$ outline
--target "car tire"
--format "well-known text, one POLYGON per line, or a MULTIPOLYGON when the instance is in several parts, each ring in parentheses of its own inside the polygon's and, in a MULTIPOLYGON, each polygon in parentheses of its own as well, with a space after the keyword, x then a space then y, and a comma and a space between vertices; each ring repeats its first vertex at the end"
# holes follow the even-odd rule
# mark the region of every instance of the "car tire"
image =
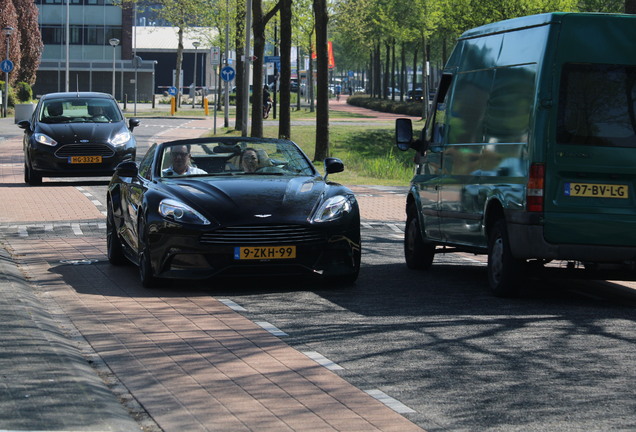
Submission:
POLYGON ((150 254, 147 237, 147 234, 145 230, 145 224, 142 216, 138 225, 138 246, 139 250, 138 255, 138 263, 141 282, 143 287, 148 288, 156 288, 162 285, 162 280, 154 275, 152 268, 150 254))
POLYGON ((511 253, 506 224, 504 219, 500 219, 495 222, 490 231, 488 246, 488 260, 487 269, 489 285, 494 295, 498 297, 515 297, 518 295, 520 286, 523 280, 524 261, 514 258, 511 253))
POLYGON ((422 270, 426 270, 430 268, 434 259, 435 251, 435 245, 431 243, 426 243, 422 238, 419 222, 416 214, 413 209, 409 209, 405 228, 404 247, 404 253, 407 267, 411 269, 422 270))
POLYGON ((42 176, 36 173, 30 168, 26 162, 25 161, 24 168, 24 177, 25 183, 29 184, 31 186, 38 186, 42 184, 42 176))
POLYGON ((106 228, 107 246, 107 255, 109 262, 113 265, 118 266, 126 264, 127 260, 124 254, 122 246, 117 233, 112 210, 110 204, 108 207, 106 228))

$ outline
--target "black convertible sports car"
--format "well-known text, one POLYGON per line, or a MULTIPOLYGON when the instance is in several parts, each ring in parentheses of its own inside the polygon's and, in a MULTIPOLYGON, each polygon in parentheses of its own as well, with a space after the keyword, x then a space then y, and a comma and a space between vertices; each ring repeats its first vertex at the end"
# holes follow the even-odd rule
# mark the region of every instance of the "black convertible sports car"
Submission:
POLYGON ((325 162, 326 176, 322 177, 297 145, 288 140, 248 138, 216 138, 212 137, 153 144, 140 163, 123 162, 117 168, 110 183, 107 195, 107 246, 109 262, 116 265, 130 261, 139 266, 143 286, 151 287, 165 279, 205 279, 224 276, 306 276, 331 279, 336 282, 351 283, 358 277, 361 256, 359 207, 352 191, 343 186, 326 180, 327 174, 341 172, 344 168, 340 159, 328 158, 325 162))
POLYGON ((119 162, 136 159, 136 141, 131 131, 139 124, 139 120, 131 118, 126 126, 124 117, 114 98, 110 94, 90 92, 70 92, 68 93, 53 93, 45 95, 40 99, 30 120, 25 120, 18 123, 19 127, 25 130, 23 144, 25 161, 24 166, 24 181, 31 185, 40 185, 43 177, 111 176, 119 162))

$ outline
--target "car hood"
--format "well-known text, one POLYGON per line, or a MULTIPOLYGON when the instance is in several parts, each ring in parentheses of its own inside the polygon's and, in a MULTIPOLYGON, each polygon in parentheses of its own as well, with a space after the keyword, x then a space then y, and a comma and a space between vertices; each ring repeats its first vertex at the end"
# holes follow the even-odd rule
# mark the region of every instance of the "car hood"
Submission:
POLYGON ((170 181, 167 187, 171 189, 174 195, 204 214, 222 225, 234 225, 272 223, 299 223, 306 222, 322 199, 325 192, 328 187, 320 177, 288 177, 246 176, 242 178, 189 179, 185 181, 170 181))
POLYGON ((39 123, 37 132, 45 134, 54 139, 61 144, 87 142, 109 142, 111 138, 121 132, 125 127, 125 122, 105 123, 100 123, 85 122, 81 123, 71 123, 51 124, 39 123))

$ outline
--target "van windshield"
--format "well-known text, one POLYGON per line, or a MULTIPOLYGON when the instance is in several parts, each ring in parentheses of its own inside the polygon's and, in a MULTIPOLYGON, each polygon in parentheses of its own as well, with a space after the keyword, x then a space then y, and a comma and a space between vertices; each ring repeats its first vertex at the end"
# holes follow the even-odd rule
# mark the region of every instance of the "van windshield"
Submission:
POLYGON ((620 147, 636 147, 636 66, 597 64, 577 64, 571 63, 564 65, 561 78, 557 130, 557 141, 561 144, 590 145, 620 147))

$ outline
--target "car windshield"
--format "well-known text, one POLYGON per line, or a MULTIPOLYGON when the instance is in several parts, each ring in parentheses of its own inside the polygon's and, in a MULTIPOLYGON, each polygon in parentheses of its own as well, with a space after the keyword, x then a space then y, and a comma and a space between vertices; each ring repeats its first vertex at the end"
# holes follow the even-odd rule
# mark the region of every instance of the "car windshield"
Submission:
POLYGON ((171 177, 211 175, 220 176, 250 175, 295 176, 309 176, 317 174, 313 166, 301 150, 292 141, 280 140, 265 140, 210 141, 184 144, 177 143, 164 146, 160 156, 162 177, 171 177))
POLYGON ((43 101, 39 114, 39 121, 45 123, 82 123, 86 122, 99 123, 109 123, 122 121, 122 116, 120 111, 113 100, 101 98, 69 98, 67 99, 52 99, 43 101))

